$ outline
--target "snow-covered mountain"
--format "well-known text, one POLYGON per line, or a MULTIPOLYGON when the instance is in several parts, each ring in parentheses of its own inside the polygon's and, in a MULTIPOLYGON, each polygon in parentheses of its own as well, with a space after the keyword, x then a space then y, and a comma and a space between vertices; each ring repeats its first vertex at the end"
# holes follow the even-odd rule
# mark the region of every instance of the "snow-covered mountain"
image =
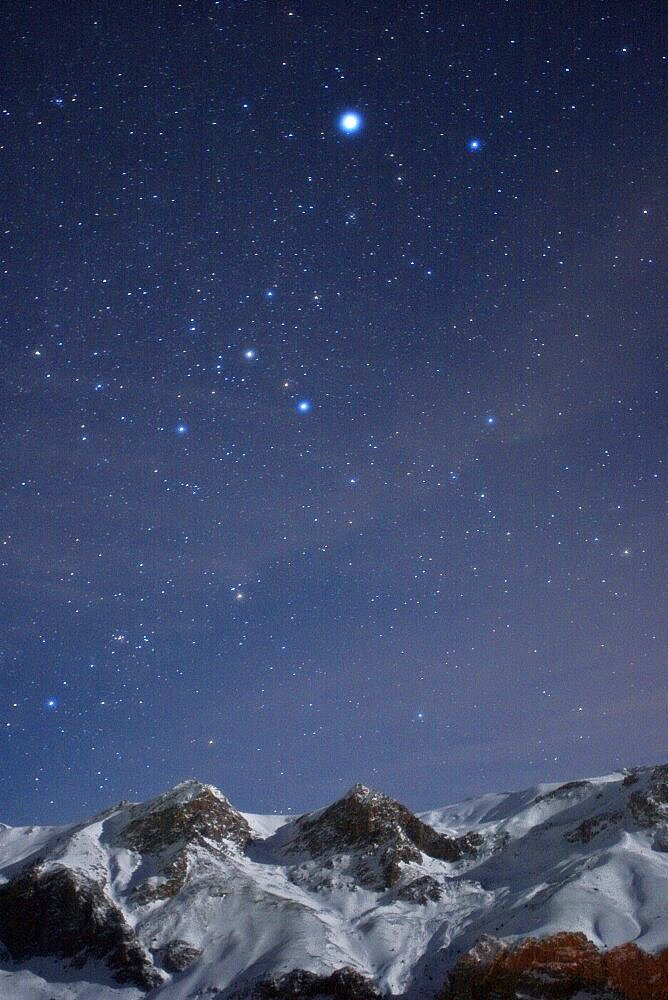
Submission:
POLYGON ((161 1000, 303 997, 371 998, 392 995, 414 1000, 528 996, 593 997, 668 998, 668 896, 668 766, 654 766, 586 780, 485 796, 416 816, 389 797, 358 784, 328 808, 297 818, 242 814, 215 788, 191 780, 142 805, 124 802, 84 822, 64 827, 0 828, 0 998, 26 1000, 139 1000, 148 994, 161 1000))

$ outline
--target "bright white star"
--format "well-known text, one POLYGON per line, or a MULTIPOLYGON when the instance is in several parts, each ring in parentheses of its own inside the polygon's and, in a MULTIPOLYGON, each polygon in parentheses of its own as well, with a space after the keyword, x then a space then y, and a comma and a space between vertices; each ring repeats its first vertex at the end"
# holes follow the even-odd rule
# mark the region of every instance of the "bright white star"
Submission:
POLYGON ((351 134, 358 131, 360 129, 362 122, 361 116, 357 112, 349 111, 342 114, 339 119, 339 127, 344 133, 351 134))

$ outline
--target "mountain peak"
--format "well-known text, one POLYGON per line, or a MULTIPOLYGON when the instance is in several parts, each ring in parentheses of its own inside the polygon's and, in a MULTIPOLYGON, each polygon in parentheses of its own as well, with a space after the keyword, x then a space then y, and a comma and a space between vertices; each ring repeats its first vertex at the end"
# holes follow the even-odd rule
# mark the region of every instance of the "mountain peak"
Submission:
POLYGON ((475 857, 483 837, 470 833, 458 838, 437 832, 419 819, 404 805, 384 794, 357 782, 344 796, 322 811, 301 817, 297 822, 298 836, 287 850, 294 852, 305 850, 314 858, 353 854, 357 857, 352 870, 358 881, 367 887, 388 888, 398 883, 402 873, 402 865, 423 862, 423 853, 432 858, 451 862, 475 857))
POLYGON ((142 853, 160 853, 168 848, 178 844, 184 845, 205 840, 219 844, 226 841, 243 850, 251 839, 250 827, 247 821, 215 787, 192 779, 179 784, 167 792, 131 810, 130 820, 119 834, 124 845, 142 853))
POLYGON ((361 783, 358 782, 349 788, 342 798, 345 799, 354 797, 361 799, 368 797, 373 792, 370 788, 361 783))

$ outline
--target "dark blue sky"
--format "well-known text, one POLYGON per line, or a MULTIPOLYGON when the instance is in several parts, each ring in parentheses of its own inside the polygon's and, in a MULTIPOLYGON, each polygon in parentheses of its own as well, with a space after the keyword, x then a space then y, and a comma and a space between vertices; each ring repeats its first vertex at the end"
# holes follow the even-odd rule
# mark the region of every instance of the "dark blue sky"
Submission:
POLYGON ((262 812, 313 809, 361 779, 420 809, 488 790, 601 772, 665 757, 666 675, 662 601, 662 372, 666 107, 659 3, 126 3, 42 3, 5 10, 0 40, 5 77, 1 109, 1 461, 0 820, 56 822, 85 815, 123 798, 143 798, 192 775, 216 784, 240 807, 262 812))

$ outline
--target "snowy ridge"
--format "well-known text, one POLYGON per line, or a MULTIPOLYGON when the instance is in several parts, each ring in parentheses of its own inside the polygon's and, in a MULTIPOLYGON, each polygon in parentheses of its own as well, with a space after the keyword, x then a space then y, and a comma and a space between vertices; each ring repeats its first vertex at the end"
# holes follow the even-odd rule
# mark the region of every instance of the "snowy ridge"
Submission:
POLYGON ((85 822, 62 827, 0 828, 0 996, 26 1000, 137 1000, 147 994, 163 1000, 250 995, 257 983, 299 970, 325 977, 345 968, 359 972, 378 993, 420 1000, 436 997, 456 960, 486 934, 510 943, 529 936, 544 938, 563 931, 581 932, 598 947, 611 948, 631 941, 653 954, 668 946, 668 767, 658 765, 581 781, 544 785, 519 792, 491 794, 416 816, 383 794, 358 785, 332 805, 300 818, 240 814, 215 787, 190 780, 143 804, 123 803, 85 822), (51 929, 31 938, 17 915, 32 912, 51 929), (48 922, 51 898, 61 910, 48 922))

